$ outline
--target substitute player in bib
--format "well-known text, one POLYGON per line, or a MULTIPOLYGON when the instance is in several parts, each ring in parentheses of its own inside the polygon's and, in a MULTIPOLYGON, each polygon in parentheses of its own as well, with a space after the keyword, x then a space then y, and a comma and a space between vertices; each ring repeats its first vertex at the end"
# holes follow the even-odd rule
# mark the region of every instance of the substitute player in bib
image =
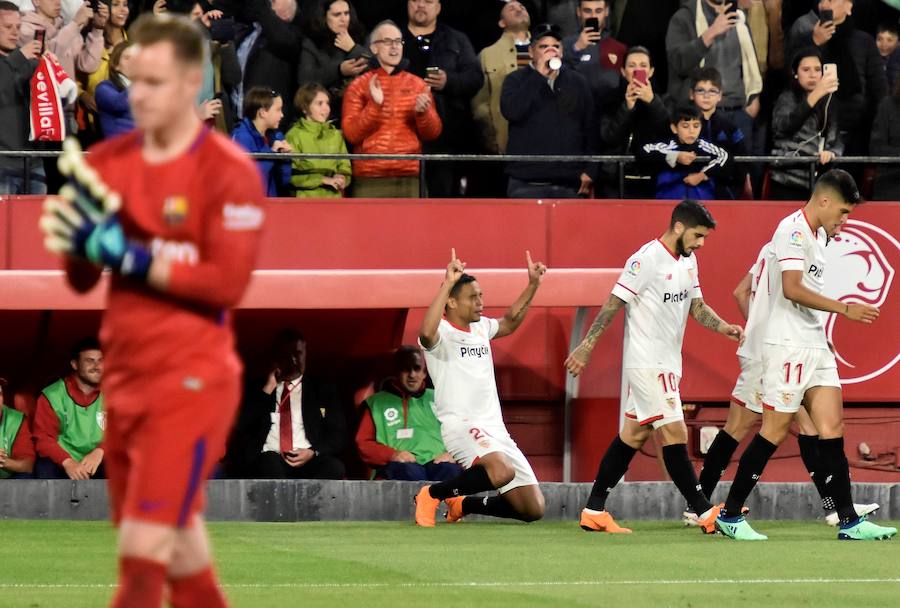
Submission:
POLYGON ((169 603, 177 608, 226 606, 213 575, 203 516, 205 481, 221 455, 239 403, 241 370, 228 311, 242 298, 254 264, 263 220, 261 178, 251 161, 230 141, 204 127, 194 108, 203 80, 205 39, 186 18, 144 15, 134 24, 129 37, 139 49, 133 60, 129 98, 137 129, 92 148, 88 166, 70 142, 59 166, 71 181, 60 199, 48 198, 41 224, 49 250, 66 253, 68 282, 80 293, 95 287, 105 266, 113 272, 100 335, 107 364, 104 382, 107 410, 105 452, 113 521, 119 528, 119 585, 112 606, 124 608, 159 608, 167 586, 169 603))
POLYGON ((840 521, 839 538, 861 540, 888 538, 896 534, 896 529, 874 525, 857 513, 852 502, 849 468, 844 451, 841 389, 835 358, 827 343, 824 312, 842 314, 852 321, 871 323, 878 317, 878 309, 866 304, 846 303, 824 297, 825 247, 829 239, 835 236, 855 206, 862 202, 854 179, 843 170, 831 170, 820 177, 806 206, 780 222, 772 238, 767 273, 770 313, 764 327, 761 354, 763 381, 763 404, 762 427, 743 454, 723 511, 717 520, 717 527, 728 537, 740 540, 766 540, 766 536, 756 533, 740 510, 777 447, 786 438, 792 419, 803 404, 819 432, 818 448, 826 496, 831 496, 840 521))
POLYGON ((501 319, 482 317, 483 294, 475 277, 464 273, 465 267, 453 249, 444 280, 421 325, 419 340, 424 349, 428 369, 435 386, 435 408, 446 450, 466 470, 454 479, 421 488, 416 498, 416 524, 427 527, 434 527, 436 510, 443 499, 448 505, 447 521, 455 522, 465 515, 474 513, 531 522, 540 519, 544 512, 544 499, 532 468, 505 428, 494 373, 491 340, 509 335, 519 327, 546 271, 544 264, 532 261, 530 252, 526 252, 529 284, 501 319), (480 497, 468 496, 499 489, 500 496, 480 497))
MULTIPOLYGON (((698 480, 704 493, 710 499, 740 442, 759 420, 762 413, 762 370, 761 351, 765 324, 769 316, 770 293, 766 270, 773 254, 771 242, 762 247, 754 264, 740 282, 733 294, 746 321, 744 339, 737 351, 741 371, 731 396, 730 406, 725 426, 716 436, 708 450, 698 480)), ((799 408, 794 420, 799 430, 797 437, 801 458, 822 500, 826 523, 833 526, 838 524, 838 517, 831 497, 827 495, 821 460, 818 449, 818 431, 804 408, 799 408)), ((867 514, 879 509, 879 504, 855 504, 858 513, 867 514)), ((683 520, 689 525, 696 525, 697 515, 686 509, 683 520)))
POLYGON ((611 490, 625 474, 634 455, 644 444, 654 429, 659 430, 663 444, 663 458, 669 475, 692 509, 699 514, 699 524, 705 532, 712 534, 719 508, 712 505, 701 491, 686 448, 687 431, 683 416, 679 387, 682 370, 681 350, 688 314, 707 328, 739 342, 742 337, 742 327, 724 322, 703 300, 694 252, 701 247, 715 222, 708 210, 698 201, 684 200, 673 209, 669 229, 661 237, 646 244, 629 258, 619 279, 581 344, 570 354, 564 365, 575 377, 584 369, 598 340, 621 308, 626 308, 623 374, 628 384, 625 424, 603 456, 588 502, 581 514, 580 525, 584 530, 614 533, 631 533, 629 529, 619 526, 605 509, 605 503, 611 490))

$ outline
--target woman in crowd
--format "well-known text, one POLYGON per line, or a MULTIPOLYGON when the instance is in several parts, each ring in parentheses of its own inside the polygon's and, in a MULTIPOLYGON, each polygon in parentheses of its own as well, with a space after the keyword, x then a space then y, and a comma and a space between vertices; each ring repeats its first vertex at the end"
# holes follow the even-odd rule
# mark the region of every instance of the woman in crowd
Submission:
MULTIPOLYGON (((281 97, 270 89, 262 87, 254 87, 245 93, 243 109, 244 118, 239 122, 232 134, 232 139, 251 153, 269 153, 292 152, 291 146, 284 140, 284 136, 277 128, 283 116, 283 102, 281 97)), ((271 197, 278 196, 286 187, 290 178, 290 161, 257 160, 267 195, 271 197)))
MULTIPOLYGON (((875 156, 900 156, 900 79, 896 80, 892 95, 883 99, 879 106, 872 128, 870 144, 870 153, 875 156)), ((880 200, 900 200, 900 164, 878 166, 874 186, 873 199, 880 200)))
POLYGON ((80 98, 83 105, 87 110, 87 120, 91 123, 95 122, 97 110, 95 95, 98 85, 110 78, 109 64, 111 51, 115 46, 128 39, 126 25, 130 12, 128 0, 101 0, 110 7, 110 15, 104 28, 104 48, 99 67, 96 71, 87 74, 80 73, 80 82, 83 92, 80 98))
MULTIPOLYGON (((772 120, 774 146, 773 155, 795 157, 818 157, 818 168, 819 172, 844 151, 838 135, 836 100, 831 98, 838 89, 837 75, 833 73, 824 74, 821 52, 813 46, 796 53, 790 65, 794 80, 789 89, 782 93, 775 103, 772 120)), ((808 165, 776 165, 771 168, 771 189, 770 198, 777 200, 807 200, 809 191, 810 179, 808 165)))
MULTIPOLYGON (((300 87, 294 101, 296 109, 302 116, 287 133, 286 139, 296 153, 310 153, 347 154, 347 149, 342 132, 329 121, 331 110, 329 95, 325 88, 317 83, 309 83, 300 87)), ((296 189, 296 197, 332 198, 342 196, 351 181, 351 164, 349 160, 334 160, 328 159, 304 158, 294 160, 292 166, 291 184, 296 189)))
POLYGON ((136 51, 131 42, 126 40, 116 45, 109 54, 108 78, 98 84, 95 93, 100 129, 103 137, 107 138, 130 131, 134 128, 134 122, 129 104, 128 91, 130 86, 131 64, 136 51))
POLYGON ((303 41, 298 73, 298 82, 302 85, 308 83, 321 83, 331 95, 334 118, 339 121, 344 90, 351 80, 368 70, 371 54, 365 47, 365 34, 354 9, 348 0, 317 0, 310 16, 308 29, 310 34, 303 41))

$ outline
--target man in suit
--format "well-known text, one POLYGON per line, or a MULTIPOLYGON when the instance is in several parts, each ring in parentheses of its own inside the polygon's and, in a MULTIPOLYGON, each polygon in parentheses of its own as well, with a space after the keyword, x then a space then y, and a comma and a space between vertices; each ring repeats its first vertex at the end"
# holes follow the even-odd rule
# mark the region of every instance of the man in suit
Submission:
POLYGON ((226 459, 226 469, 230 476, 271 479, 342 479, 345 475, 344 465, 338 457, 345 440, 345 422, 335 387, 305 376, 306 360, 306 341, 298 330, 284 329, 276 336, 272 350, 273 368, 263 386, 248 385, 238 421, 231 438, 226 459))

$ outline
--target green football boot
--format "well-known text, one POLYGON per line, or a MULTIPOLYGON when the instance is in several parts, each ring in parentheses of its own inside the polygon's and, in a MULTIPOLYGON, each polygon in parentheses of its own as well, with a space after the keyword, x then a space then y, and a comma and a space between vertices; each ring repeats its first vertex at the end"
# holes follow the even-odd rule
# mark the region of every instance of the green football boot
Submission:
POLYGON ((838 540, 888 540, 897 534, 897 528, 881 526, 868 521, 864 515, 847 526, 841 526, 838 535, 838 540))
POLYGON ((716 528, 727 537, 736 540, 759 541, 768 539, 767 536, 757 533, 746 520, 745 516, 740 516, 736 518, 724 518, 720 516, 716 520, 716 528))

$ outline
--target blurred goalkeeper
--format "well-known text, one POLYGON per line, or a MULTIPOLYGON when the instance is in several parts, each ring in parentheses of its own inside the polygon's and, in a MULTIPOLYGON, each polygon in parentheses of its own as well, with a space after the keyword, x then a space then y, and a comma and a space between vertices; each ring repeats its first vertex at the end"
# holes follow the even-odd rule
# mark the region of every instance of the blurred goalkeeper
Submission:
POLYGON ((85 292, 95 287, 105 267, 113 273, 100 336, 108 362, 103 386, 109 412, 105 448, 113 522, 119 527, 119 586, 112 607, 159 608, 166 588, 172 607, 226 606, 213 574, 203 515, 205 480, 220 457, 239 402, 241 365, 235 351, 228 309, 236 305, 245 291, 255 260, 263 219, 263 188, 253 163, 231 142, 204 127, 193 107, 203 80, 203 40, 198 30, 183 17, 143 16, 134 24, 129 38, 138 45, 129 97, 137 129, 92 148, 88 167, 76 144, 68 142, 59 166, 69 182, 57 197, 47 199, 41 225, 48 250, 65 255, 68 281, 76 291, 85 292))

